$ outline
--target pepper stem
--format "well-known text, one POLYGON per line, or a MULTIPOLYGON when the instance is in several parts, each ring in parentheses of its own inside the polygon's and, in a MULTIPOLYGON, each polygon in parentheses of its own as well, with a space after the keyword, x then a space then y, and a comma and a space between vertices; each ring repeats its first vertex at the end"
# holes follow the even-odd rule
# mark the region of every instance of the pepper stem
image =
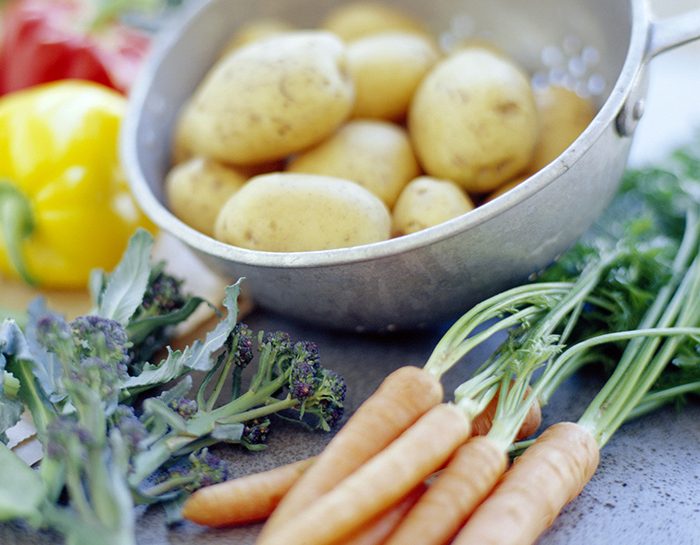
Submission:
POLYGON ((22 251, 22 242, 31 235, 34 229, 34 223, 32 211, 28 199, 13 185, 5 181, 0 181, 0 234, 4 239, 6 249, 10 262, 18 274, 27 284, 34 286, 38 284, 29 272, 22 251))

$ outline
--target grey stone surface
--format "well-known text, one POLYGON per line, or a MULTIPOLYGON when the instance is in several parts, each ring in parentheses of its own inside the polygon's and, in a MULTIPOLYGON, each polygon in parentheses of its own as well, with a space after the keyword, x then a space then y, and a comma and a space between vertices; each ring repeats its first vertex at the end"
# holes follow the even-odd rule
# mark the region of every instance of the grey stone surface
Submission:
MULTIPOLYGON (((700 405, 687 406, 682 412, 668 409, 624 426, 604 451, 600 468, 582 495, 569 505, 550 531, 541 538, 540 545, 699 545, 700 538, 700 405)), ((404 364, 422 365, 441 335, 441 331, 399 334, 384 337, 325 332, 289 322, 285 319, 260 311, 251 316, 248 322, 254 328, 287 330, 293 337, 318 341, 325 365, 344 374, 349 384, 348 410, 353 411, 390 371, 404 364)), ((228 459, 237 474, 258 471, 317 453, 330 437, 281 422, 277 422, 267 452, 249 453, 233 448, 222 448, 217 451, 228 459)), ((207 530, 188 523, 167 530, 160 509, 139 510, 137 538, 140 545, 252 545, 258 530, 256 525, 230 530, 207 530)), ((601 376, 590 369, 566 384, 544 411, 545 423, 578 417, 601 383, 601 376)), ((52 534, 38 534, 18 525, 0 525, 0 545, 58 545, 61 541, 52 534)), ((450 391, 465 378, 488 351, 484 348, 474 353, 447 377, 445 390, 450 391)))

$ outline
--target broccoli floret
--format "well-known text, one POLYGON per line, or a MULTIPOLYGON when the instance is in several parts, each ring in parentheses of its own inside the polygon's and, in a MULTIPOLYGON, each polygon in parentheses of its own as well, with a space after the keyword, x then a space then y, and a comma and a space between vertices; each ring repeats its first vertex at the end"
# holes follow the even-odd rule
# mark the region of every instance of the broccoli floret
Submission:
POLYGON ((62 362, 67 363, 77 358, 76 349, 71 327, 60 315, 46 311, 29 324, 27 333, 29 338, 32 338, 48 352, 56 355, 62 362))
POLYGON ((116 366, 125 365, 128 360, 128 352, 130 345, 126 331, 120 323, 113 320, 107 319, 92 315, 75 318, 70 324, 73 339, 78 349, 78 355, 80 359, 99 358, 116 366))
POLYGON ((142 318, 146 316, 154 316, 171 313, 182 308, 186 303, 187 298, 183 294, 181 290, 182 286, 182 281, 164 272, 162 262, 152 270, 151 276, 141 304, 135 313, 134 318, 142 318))
POLYGON ((262 351, 267 345, 278 357, 291 355, 292 347, 291 339, 288 333, 280 331, 275 332, 261 333, 259 336, 259 350, 262 351))
POLYGON ((191 399, 183 398, 179 398, 171 401, 168 405, 171 409, 184 419, 188 420, 194 416, 198 411, 198 405, 196 401, 191 399))
POLYGON ((237 338, 236 350, 234 362, 237 367, 243 368, 247 367, 254 357, 253 342, 253 332, 245 323, 240 323, 236 325, 231 337, 237 338))
POLYGON ((322 429, 328 430, 336 426, 340 421, 344 413, 344 404, 347 388, 345 381, 342 376, 331 370, 326 369, 322 369, 320 373, 320 383, 315 396, 316 404, 308 408, 308 411, 317 415, 320 420, 319 424, 322 429))
POLYGON ((119 430, 126 445, 131 452, 138 452, 141 444, 148 436, 148 432, 145 426, 137 416, 133 408, 126 405, 119 405, 115 410, 111 417, 111 426, 119 430))
POLYGON ((303 401, 314 395, 320 382, 320 359, 318 347, 315 343, 306 341, 296 342, 293 348, 293 356, 289 364, 289 381, 288 386, 290 394, 293 398, 303 401))
MULTIPOLYGON (((152 270, 142 302, 131 318, 127 329, 130 335, 134 335, 134 344, 130 350, 131 367, 134 374, 140 373, 143 363, 147 361, 157 352, 165 347, 170 340, 174 322, 166 323, 158 323, 157 318, 167 316, 184 309, 190 297, 182 292, 182 281, 168 274, 163 270, 164 264, 160 263, 152 270)), ((186 319, 188 315, 180 317, 180 321, 186 319)))
POLYGON ((241 440, 244 446, 249 447, 247 448, 264 446, 267 442, 271 424, 270 418, 254 419, 246 423, 244 429, 241 440))
POLYGON ((211 453, 205 448, 198 452, 193 453, 187 458, 187 462, 178 464, 170 469, 156 486, 145 493, 149 495, 158 495, 175 490, 180 490, 191 493, 203 487, 223 482, 229 478, 229 472, 228 465, 219 457, 211 453))
POLYGON ((119 396, 121 384, 127 377, 126 365, 122 363, 117 364, 109 362, 97 357, 89 357, 84 359, 80 360, 79 364, 72 366, 69 376, 73 386, 80 384, 87 386, 92 391, 98 393, 99 397, 105 404, 108 409, 111 404, 112 408, 109 412, 114 411, 119 396))
POLYGON ((65 416, 60 416, 51 421, 47 427, 47 436, 45 444, 46 452, 47 457, 57 460, 64 460, 69 457, 82 459, 85 463, 87 449, 95 444, 95 439, 88 430, 71 417, 65 416))

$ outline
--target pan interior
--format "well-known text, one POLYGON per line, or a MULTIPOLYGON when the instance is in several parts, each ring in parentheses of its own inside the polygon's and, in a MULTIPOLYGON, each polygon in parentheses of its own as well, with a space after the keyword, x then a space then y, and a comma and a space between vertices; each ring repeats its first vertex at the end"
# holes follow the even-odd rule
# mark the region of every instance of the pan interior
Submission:
MULTIPOLYGON (((588 90, 582 86, 579 90, 584 94, 592 91, 601 103, 605 100, 622 68, 628 48, 631 30, 630 0, 490 0, 380 0, 422 20, 440 37, 443 43, 472 38, 489 40, 506 52, 535 76, 551 76, 558 82, 570 84, 577 82, 590 83, 588 90)), ((260 17, 282 18, 303 28, 319 27, 328 12, 336 6, 349 3, 338 0, 288 0, 218 1, 230 5, 230 34, 244 22, 260 17)))
MULTIPOLYGON (((554 82, 576 87, 582 94, 591 94, 599 105, 603 104, 614 87, 627 56, 632 29, 632 3, 639 0, 475 0, 380 0, 422 20, 445 43, 469 39, 488 40, 508 54, 530 73, 535 84, 554 82)), ((213 0, 205 4, 190 2, 191 19, 179 28, 174 28, 161 42, 161 50, 154 55, 148 85, 136 93, 140 112, 134 132, 137 142, 135 159, 151 193, 147 196, 162 226, 176 223, 164 209, 163 180, 171 163, 170 140, 179 110, 192 94, 220 53, 221 49, 242 24, 265 16, 283 19, 302 28, 316 28, 332 8, 348 2, 335 0, 213 0)))

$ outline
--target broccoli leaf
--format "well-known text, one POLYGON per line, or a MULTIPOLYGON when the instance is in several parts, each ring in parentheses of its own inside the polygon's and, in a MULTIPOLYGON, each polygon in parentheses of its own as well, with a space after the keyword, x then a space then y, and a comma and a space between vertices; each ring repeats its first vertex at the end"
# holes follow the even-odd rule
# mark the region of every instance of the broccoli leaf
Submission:
POLYGON ((2 485, 0 492, 0 521, 8 521, 19 518, 34 519, 39 516, 39 507, 47 495, 41 478, 5 445, 0 444, 0 481, 2 485))
POLYGON ((8 356, 23 359, 31 359, 31 355, 25 338, 21 331, 15 322, 9 320, 4 322, 0 326, 0 443, 7 443, 7 438, 5 432, 19 422, 23 409, 23 403, 18 399, 9 398, 5 389, 5 382, 6 378, 5 371, 8 356))
POLYGON ((48 317, 63 321, 61 316, 48 310, 43 298, 37 298, 29 305, 28 310, 29 319, 25 330, 29 353, 28 357, 20 358, 32 362, 32 372, 38 381, 44 393, 52 403, 57 403, 63 400, 67 396, 63 382, 63 367, 57 355, 47 350, 38 339, 37 328, 40 321, 48 317))
POLYGON ((198 340, 183 350, 173 351, 169 349, 168 357, 158 365, 146 364, 140 374, 126 380, 122 388, 129 389, 142 389, 146 387, 158 386, 174 380, 190 370, 209 371, 213 366, 215 362, 212 356, 222 348, 234 329, 237 321, 238 307, 237 301, 240 290, 240 279, 236 284, 227 287, 224 300, 224 305, 228 311, 226 317, 211 331, 207 335, 204 342, 198 340))
POLYGON ((4 369, 5 356, 13 356, 19 359, 32 359, 32 355, 30 351, 25 337, 16 322, 9 320, 5 320, 0 326, 0 366, 4 369))
POLYGON ((183 398, 192 390, 193 382, 191 376, 186 376, 171 388, 162 392, 157 398, 167 405, 168 404, 178 399, 183 398))
POLYGON ((18 399, 10 399, 0 390, 0 443, 7 444, 8 440, 6 433, 9 429, 13 427, 20 421, 23 410, 23 403, 18 399))
POLYGON ((98 315, 102 317, 112 319, 126 325, 131 317, 142 302, 148 283, 151 271, 150 255, 153 242, 153 238, 147 231, 139 229, 131 239, 125 254, 118 266, 110 276, 102 293, 98 298, 98 315))
POLYGON ((146 318, 130 321, 126 329, 129 335, 129 339, 136 344, 142 342, 156 330, 162 327, 179 324, 189 318, 200 305, 206 301, 199 297, 191 297, 182 308, 164 315, 151 316, 146 318))

